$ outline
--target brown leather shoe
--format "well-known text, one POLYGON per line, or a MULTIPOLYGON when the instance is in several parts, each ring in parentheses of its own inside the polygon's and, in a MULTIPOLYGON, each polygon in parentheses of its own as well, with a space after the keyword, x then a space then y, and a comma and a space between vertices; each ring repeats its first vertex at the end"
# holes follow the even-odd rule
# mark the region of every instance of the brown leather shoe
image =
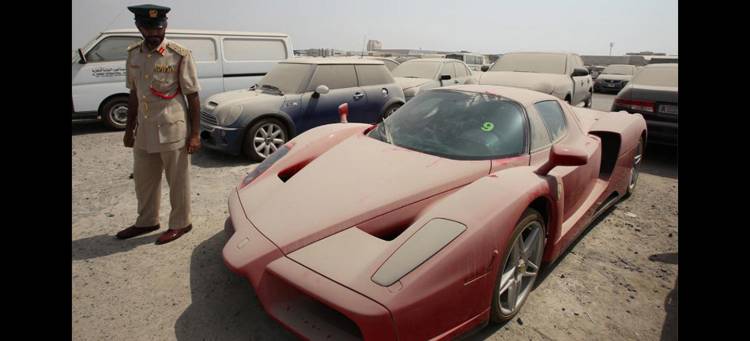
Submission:
POLYGON ((151 232, 159 229, 161 225, 157 224, 157 225, 145 227, 138 227, 134 225, 127 228, 117 233, 116 236, 117 239, 126 239, 151 232))
POLYGON ((169 229, 160 235, 158 239, 156 240, 155 245, 159 245, 167 243, 179 238, 184 234, 188 232, 192 229, 192 224, 184 228, 180 229, 169 229))

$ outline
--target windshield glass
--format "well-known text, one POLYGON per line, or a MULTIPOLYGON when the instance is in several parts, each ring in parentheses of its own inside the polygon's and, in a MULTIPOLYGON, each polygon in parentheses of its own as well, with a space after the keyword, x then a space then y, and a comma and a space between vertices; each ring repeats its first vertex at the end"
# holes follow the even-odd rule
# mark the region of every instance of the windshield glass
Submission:
POLYGON ((301 90, 304 85, 303 82, 307 82, 314 65, 308 64, 284 63, 278 63, 259 81, 256 87, 256 90, 267 90, 274 91, 273 88, 277 88, 284 94, 292 94, 301 93, 301 90))
POLYGON ((489 71, 503 71, 526 72, 542 73, 565 74, 566 64, 566 56, 562 54, 528 53, 516 53, 512 54, 506 54, 501 57, 489 71))
POLYGON ((522 154, 525 146, 525 121, 523 109, 519 103, 490 94, 437 89, 428 91, 417 96, 407 103, 369 133, 369 136, 385 142, 390 142, 399 146, 424 153, 452 159, 493 159, 522 154), (388 135, 385 130, 387 124, 388 135))
POLYGON ((676 87, 678 86, 678 67, 646 67, 641 70, 633 79, 631 83, 636 84, 657 86, 676 87))
POLYGON ((436 75, 441 64, 440 62, 411 61, 408 61, 401 64, 394 69, 392 73, 394 77, 419 78, 424 78, 433 79, 436 75))
POLYGON ((633 75, 635 70, 635 66, 625 65, 611 65, 604 69, 603 74, 608 74, 629 75, 633 75))

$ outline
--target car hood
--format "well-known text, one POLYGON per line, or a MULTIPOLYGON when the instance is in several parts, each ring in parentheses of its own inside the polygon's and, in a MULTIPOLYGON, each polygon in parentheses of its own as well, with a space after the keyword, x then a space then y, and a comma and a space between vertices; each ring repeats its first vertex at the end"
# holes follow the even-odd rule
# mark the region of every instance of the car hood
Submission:
POLYGON ((404 90, 414 87, 421 86, 430 82, 434 81, 435 80, 424 78, 412 78, 398 77, 394 77, 394 79, 399 86, 404 90))
POLYGON ((254 226, 286 254, 375 217, 446 191, 465 185, 489 173, 491 163, 487 160, 473 161, 462 161, 446 159, 401 148, 358 133, 343 140, 318 156, 284 183, 277 176, 267 175, 264 179, 238 192, 247 217, 254 226))
POLYGON ((600 74, 597 78, 597 80, 622 80, 629 81, 631 80, 633 76, 632 75, 628 75, 608 74, 600 74))
POLYGON ((521 72, 495 71, 493 72, 486 72, 479 76, 479 84, 485 85, 497 85, 524 88, 549 94, 553 92, 555 85, 565 75, 541 73, 521 72))
POLYGON ((207 105, 221 106, 259 102, 270 101, 284 102, 284 96, 256 91, 241 89, 242 90, 237 90, 220 93, 212 96, 207 99, 207 105))

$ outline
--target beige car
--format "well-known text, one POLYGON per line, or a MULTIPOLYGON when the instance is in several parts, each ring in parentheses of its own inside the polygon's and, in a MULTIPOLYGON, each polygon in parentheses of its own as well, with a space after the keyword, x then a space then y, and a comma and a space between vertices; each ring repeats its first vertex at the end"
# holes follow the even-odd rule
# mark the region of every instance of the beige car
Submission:
POLYGON ((524 88, 552 95, 574 105, 583 102, 585 107, 591 107, 593 91, 593 82, 579 55, 571 53, 523 52, 506 53, 487 71, 477 76, 477 83, 484 85, 497 85, 524 88))
POLYGON ((448 58, 422 58, 405 61, 392 71, 395 81, 403 90, 407 102, 421 91, 439 87, 471 83, 472 76, 472 72, 466 64, 461 61, 448 58))

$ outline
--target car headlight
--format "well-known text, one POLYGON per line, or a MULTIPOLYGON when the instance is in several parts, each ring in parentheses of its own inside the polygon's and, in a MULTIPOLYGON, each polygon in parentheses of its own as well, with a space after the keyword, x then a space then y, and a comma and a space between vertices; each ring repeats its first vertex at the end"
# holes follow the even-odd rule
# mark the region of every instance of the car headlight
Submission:
POLYGON ((217 110, 215 113, 217 120, 218 124, 222 126, 229 126, 236 122, 241 114, 243 109, 243 105, 233 105, 227 110, 217 110))
POLYGON ((392 254, 375 273, 371 279, 376 283, 386 287, 391 285, 418 267, 446 246, 466 230, 466 226, 458 222, 440 218, 436 218, 431 220, 417 231, 392 254))
POLYGON ((288 142, 270 155, 257 166, 250 172, 246 176, 240 184, 238 189, 244 188, 260 175, 262 174, 276 162, 288 153, 294 144, 292 142, 288 142))

